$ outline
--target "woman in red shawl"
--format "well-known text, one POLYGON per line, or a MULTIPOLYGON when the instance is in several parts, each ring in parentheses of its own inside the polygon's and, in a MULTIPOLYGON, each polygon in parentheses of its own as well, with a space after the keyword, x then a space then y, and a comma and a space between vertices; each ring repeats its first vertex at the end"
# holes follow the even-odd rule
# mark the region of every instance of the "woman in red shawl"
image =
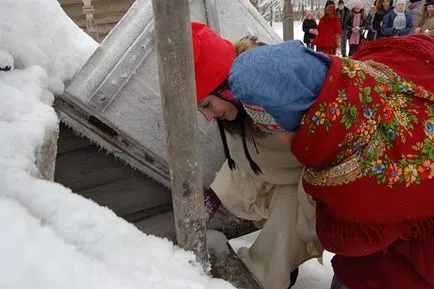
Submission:
POLYGON ((313 39, 313 44, 317 46, 316 51, 321 52, 332 55, 336 55, 336 50, 340 41, 340 36, 342 35, 342 31, 339 18, 336 14, 336 10, 334 2, 329 0, 326 4, 324 11, 324 16, 321 17, 318 26, 318 34, 314 40, 313 39))
POLYGON ((274 130, 293 140, 291 149, 301 163, 307 167, 303 180, 304 189, 316 200, 317 234, 324 248, 336 254, 332 261, 335 273, 334 288, 370 289, 421 289, 434 288, 434 56, 434 38, 422 35, 413 35, 406 37, 382 39, 362 44, 352 58, 329 57, 329 62, 323 60, 325 56, 304 50, 294 41, 252 50, 238 57, 232 66, 229 83, 236 98, 242 102, 257 125, 274 130), (285 46, 288 55, 276 52, 279 46, 285 46), (325 65, 327 69, 323 76, 318 74, 325 65), (321 60, 314 67, 311 62, 321 60))

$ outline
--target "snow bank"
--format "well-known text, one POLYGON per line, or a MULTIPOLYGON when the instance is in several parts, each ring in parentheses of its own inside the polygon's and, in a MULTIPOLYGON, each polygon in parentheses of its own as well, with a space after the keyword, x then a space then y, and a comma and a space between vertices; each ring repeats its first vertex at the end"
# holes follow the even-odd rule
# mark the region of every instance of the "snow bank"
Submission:
POLYGON ((0 50, 4 50, 15 58, 15 67, 20 69, 34 65, 40 66, 48 73, 50 90, 57 94, 63 93, 64 81, 72 78, 94 51, 97 47, 97 43, 80 29, 75 24, 64 12, 56 0, 0 0, 0 50))
POLYGON ((136 289, 161 288, 167 289, 196 288, 233 288, 228 282, 208 277, 194 259, 194 254, 180 249, 165 239, 145 235, 133 226, 117 216, 113 212, 79 196, 59 184, 39 179, 35 155, 51 132, 57 129, 58 120, 55 111, 51 106, 54 98, 53 93, 63 93, 63 81, 72 78, 96 48, 96 43, 87 36, 63 13, 56 0, 1 0, 0 5, 0 85, 0 255, 0 288, 15 289, 45 289, 132 288, 136 289), (12 68, 5 72, 6 65, 12 68))

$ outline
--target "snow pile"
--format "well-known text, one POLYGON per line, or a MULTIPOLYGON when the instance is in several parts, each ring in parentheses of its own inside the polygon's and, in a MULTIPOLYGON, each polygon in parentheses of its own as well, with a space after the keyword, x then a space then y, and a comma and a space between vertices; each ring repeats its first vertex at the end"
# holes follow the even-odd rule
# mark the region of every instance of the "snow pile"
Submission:
POLYGON ((117 217, 113 212, 79 196, 59 184, 39 179, 35 156, 47 137, 57 128, 58 119, 51 105, 54 98, 53 93, 63 93, 63 81, 70 79, 81 67, 96 47, 96 43, 76 27, 62 11, 56 0, 1 0, 0 5, 0 67, 12 67, 0 70, 0 233, 0 288, 15 289, 45 289, 132 288, 136 289, 161 288, 169 289, 194 288, 234 288, 223 280, 209 278, 194 260, 194 255, 178 248, 166 240, 143 234, 132 225, 117 217))
POLYGON ((0 5, 0 50, 4 50, 15 58, 15 67, 20 69, 34 65, 40 66, 48 73, 50 90, 57 94, 63 93, 64 81, 72 78, 94 51, 97 47, 97 43, 80 29, 75 24, 64 12, 56 0, 47 0, 41 1, 35 0, 1 0, 0 5))

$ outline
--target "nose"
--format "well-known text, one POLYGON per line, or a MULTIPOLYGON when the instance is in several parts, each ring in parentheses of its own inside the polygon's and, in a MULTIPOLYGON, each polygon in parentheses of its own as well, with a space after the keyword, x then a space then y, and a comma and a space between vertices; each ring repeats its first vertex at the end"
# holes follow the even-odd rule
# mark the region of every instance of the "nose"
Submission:
POLYGON ((207 121, 210 121, 214 119, 215 118, 215 114, 213 112, 207 111, 203 113, 205 114, 204 115, 207 121))

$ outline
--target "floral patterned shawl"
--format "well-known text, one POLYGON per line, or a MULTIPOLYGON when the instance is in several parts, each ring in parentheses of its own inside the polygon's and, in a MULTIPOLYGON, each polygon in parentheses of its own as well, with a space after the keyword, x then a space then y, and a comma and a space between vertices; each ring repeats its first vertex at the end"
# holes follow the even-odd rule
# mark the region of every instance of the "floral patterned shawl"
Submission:
POLYGON ((330 214, 328 222, 329 229, 340 235, 349 233, 347 228, 359 225, 358 230, 368 232, 387 224, 398 224, 415 228, 418 233, 417 238, 432 238, 434 225, 434 112, 433 93, 422 86, 402 78, 386 65, 372 61, 360 61, 348 59, 333 58, 329 72, 318 99, 304 117, 298 134, 292 148, 299 161, 308 167, 304 179, 305 190, 326 207, 330 214))

